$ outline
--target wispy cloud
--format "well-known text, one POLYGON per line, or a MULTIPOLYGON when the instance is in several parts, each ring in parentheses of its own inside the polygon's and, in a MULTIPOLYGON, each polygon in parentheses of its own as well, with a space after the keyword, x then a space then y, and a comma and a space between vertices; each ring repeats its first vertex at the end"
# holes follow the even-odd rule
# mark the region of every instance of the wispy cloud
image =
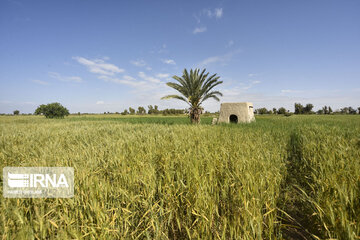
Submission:
POLYGON ((214 13, 214 15, 217 19, 222 17, 223 15, 223 9, 221 8, 215 8, 214 11, 213 15, 214 13))
POLYGON ((32 82, 33 82, 40 85, 49 85, 49 83, 45 81, 37 80, 32 80, 32 82))
POLYGON ((216 56, 209 57, 205 59, 198 64, 201 66, 206 66, 210 64, 216 63, 220 63, 225 64, 232 59, 233 56, 241 52, 241 50, 236 50, 231 52, 230 52, 224 55, 216 56))
POLYGON ((223 9, 221 8, 216 8, 212 10, 210 9, 204 9, 202 10, 202 14, 199 15, 205 15, 209 17, 210 18, 216 17, 214 18, 219 19, 223 16, 223 9))
POLYGON ((138 59, 140 60, 135 60, 131 61, 131 64, 136 65, 134 66, 142 67, 147 65, 145 61, 142 59, 138 59))
POLYGON ((155 83, 159 83, 162 82, 158 79, 150 76, 148 76, 143 72, 139 72, 138 75, 139 77, 147 81, 155 83))
POLYGON ((285 89, 280 91, 282 92, 280 93, 301 93, 304 91, 300 90, 297 90, 285 89))
POLYGON ((82 82, 82 78, 77 76, 63 76, 60 74, 56 72, 48 72, 49 76, 60 81, 67 82, 76 82, 78 83, 82 82))
POLYGON ((77 61, 79 63, 87 67, 90 72, 98 74, 107 75, 113 75, 117 73, 121 73, 125 71, 125 70, 120 68, 115 65, 110 63, 106 63, 104 59, 92 59, 92 60, 84 58, 85 57, 73 57, 73 59, 77 61))
POLYGON ((251 77, 255 77, 259 75, 258 73, 250 73, 249 72, 248 77, 253 78, 251 77))
POLYGON ((103 105, 105 102, 101 100, 99 101, 97 101, 96 104, 99 105, 103 105))
POLYGON ((161 78, 167 78, 171 75, 170 74, 164 73, 160 73, 156 75, 156 77, 161 78))
POLYGON ((99 76, 98 78, 106 82, 112 82, 114 83, 127 85, 133 87, 140 87, 145 85, 147 83, 144 81, 138 81, 134 78, 130 76, 126 75, 121 78, 109 77, 110 76, 101 75, 103 76, 99 76))
POLYGON ((176 62, 174 60, 170 59, 163 59, 163 61, 162 59, 163 63, 171 65, 176 65, 176 62))
POLYGON ((193 34, 195 34, 202 33, 207 31, 207 28, 205 27, 197 27, 193 30, 193 34))
POLYGON ((234 41, 233 40, 229 40, 227 44, 226 45, 227 48, 229 48, 233 46, 234 45, 234 41))

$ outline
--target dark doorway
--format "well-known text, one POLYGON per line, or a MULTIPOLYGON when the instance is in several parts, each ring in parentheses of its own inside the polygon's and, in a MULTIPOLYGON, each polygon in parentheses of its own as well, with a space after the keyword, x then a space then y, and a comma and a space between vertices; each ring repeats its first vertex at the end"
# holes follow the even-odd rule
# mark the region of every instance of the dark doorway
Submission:
POLYGON ((230 115, 230 119, 229 117, 230 121, 230 123, 238 123, 238 117, 235 115, 230 115))

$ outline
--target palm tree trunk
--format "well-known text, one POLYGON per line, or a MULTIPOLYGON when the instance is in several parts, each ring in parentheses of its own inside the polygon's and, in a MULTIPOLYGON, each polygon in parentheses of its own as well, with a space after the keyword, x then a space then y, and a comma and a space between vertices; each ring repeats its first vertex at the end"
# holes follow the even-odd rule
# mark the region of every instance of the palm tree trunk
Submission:
POLYGON ((192 108, 190 111, 190 119, 192 124, 199 124, 200 122, 200 116, 201 112, 202 112, 200 108, 192 108))

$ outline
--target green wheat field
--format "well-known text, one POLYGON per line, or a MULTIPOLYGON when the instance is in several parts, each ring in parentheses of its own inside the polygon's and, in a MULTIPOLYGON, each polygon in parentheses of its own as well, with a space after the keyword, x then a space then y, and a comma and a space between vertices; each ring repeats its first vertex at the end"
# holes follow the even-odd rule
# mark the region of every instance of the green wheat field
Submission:
POLYGON ((75 197, 68 199, 9 199, 1 197, 3 181, 1 173, 0 230, 0 239, 360 239, 360 116, 339 115, 329 116, 256 116, 256 123, 211 125, 212 117, 202 117, 200 125, 190 125, 187 116, 161 116, 73 115, 63 119, 47 119, 41 116, 0 116, 0 167, 12 166, 17 167, 22 166, 75 167, 75 197))

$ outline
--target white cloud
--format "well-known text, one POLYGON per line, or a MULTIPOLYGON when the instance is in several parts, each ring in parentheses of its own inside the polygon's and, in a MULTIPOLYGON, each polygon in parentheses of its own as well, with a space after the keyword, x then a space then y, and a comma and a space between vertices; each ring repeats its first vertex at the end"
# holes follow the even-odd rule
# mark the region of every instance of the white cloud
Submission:
POLYGON ((262 82, 258 80, 257 80, 253 81, 252 80, 252 84, 258 84, 262 82))
POLYGON ((63 76, 56 72, 48 72, 49 76, 60 81, 67 82, 82 82, 82 78, 77 76, 63 76))
MULTIPOLYGON (((215 8, 214 10, 208 9, 203 9, 201 14, 199 15, 205 15, 209 17, 210 18, 216 17, 214 18, 219 19, 223 16, 223 9, 221 8, 215 8)), ((199 19, 198 23, 200 21, 199 19)))
POLYGON ((224 64, 229 61, 230 61, 233 56, 241 52, 241 50, 237 50, 230 52, 224 55, 209 57, 205 59, 199 63, 200 66, 204 66, 215 63, 220 63, 224 64))
POLYGON ((304 92, 300 90, 296 90, 286 89, 285 90, 281 90, 281 93, 299 93, 304 92))
POLYGON ((131 61, 132 64, 139 67, 142 67, 147 65, 145 61, 141 59, 137 60, 135 60, 131 61))
POLYGON ((138 75, 139 77, 147 81, 155 83, 159 83, 162 82, 158 79, 150 76, 148 76, 143 72, 139 72, 138 75))
POLYGON ((227 49, 228 48, 234 45, 234 41, 233 40, 229 40, 227 44, 226 45, 227 49))
POLYGON ((214 13, 213 13, 216 18, 218 19, 222 17, 223 13, 223 9, 221 8, 215 8, 214 11, 214 13))
POLYGON ((101 105, 105 103, 104 101, 97 101, 96 103, 97 105, 101 105))
POLYGON ((126 75, 122 77, 124 78, 116 78, 103 75, 101 76, 98 77, 98 78, 103 80, 106 82, 112 82, 114 83, 127 85, 133 87, 140 87, 145 85, 147 83, 144 81, 138 81, 134 78, 126 75))
POLYGON ((153 69, 150 67, 146 67, 146 70, 151 71, 153 69))
POLYGON ((164 73, 160 73, 156 75, 156 77, 161 78, 167 78, 171 75, 170 74, 164 73))
POLYGON ((208 30, 207 29, 206 27, 198 27, 193 30, 193 34, 202 33, 208 30))
POLYGON ((120 68, 115 65, 110 63, 106 63, 104 59, 95 59, 91 60, 81 57, 73 57, 74 60, 87 67, 90 72, 98 74, 107 75, 113 75, 117 73, 121 73, 125 71, 125 70, 120 68))
POLYGON ((45 81, 37 80, 35 80, 31 81, 37 84, 44 85, 49 85, 49 83, 45 81))
POLYGON ((250 77, 255 77, 259 75, 260 74, 254 73, 250 73, 249 72, 248 77, 252 78, 250 77))
POLYGON ((176 62, 174 60, 170 59, 165 59, 161 61, 164 61, 162 62, 170 65, 176 65, 176 62))

